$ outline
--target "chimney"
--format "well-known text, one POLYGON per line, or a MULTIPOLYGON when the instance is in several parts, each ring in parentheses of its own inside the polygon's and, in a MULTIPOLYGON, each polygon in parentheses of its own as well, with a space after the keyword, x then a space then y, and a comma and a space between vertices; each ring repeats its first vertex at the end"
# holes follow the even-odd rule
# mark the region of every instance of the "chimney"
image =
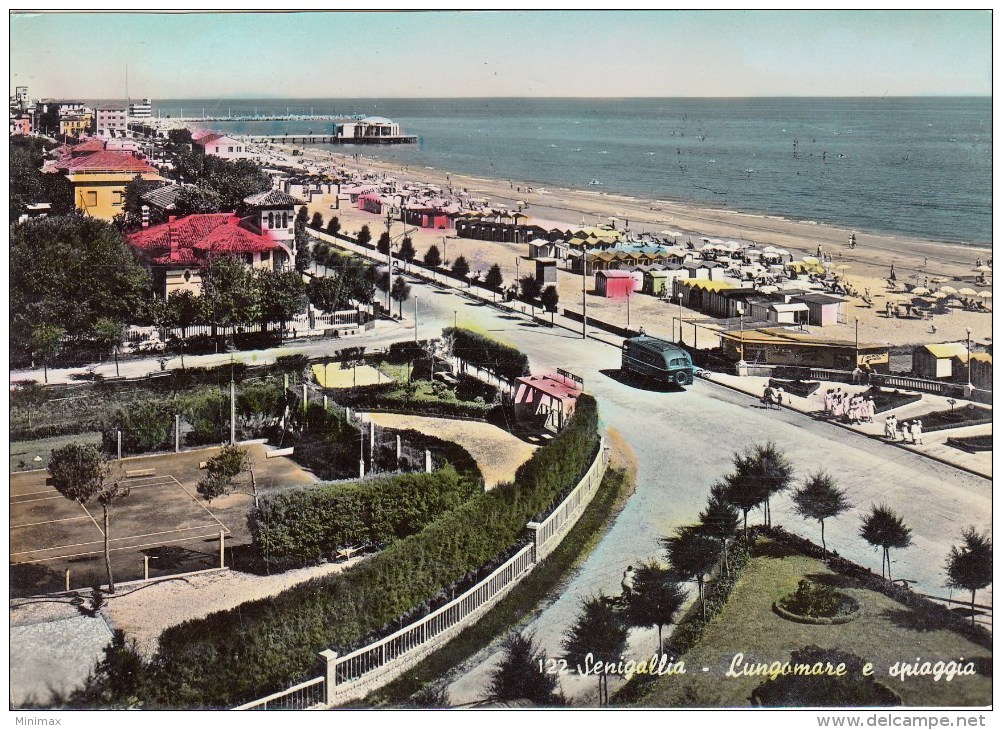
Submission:
POLYGON ((168 229, 167 233, 171 259, 176 258, 178 247, 177 237, 172 225, 171 225, 175 217, 171 217, 171 221, 168 225, 168 229))
POLYGON ((142 215, 142 228, 149 228, 150 213, 150 209, 148 205, 143 205, 141 209, 142 215))

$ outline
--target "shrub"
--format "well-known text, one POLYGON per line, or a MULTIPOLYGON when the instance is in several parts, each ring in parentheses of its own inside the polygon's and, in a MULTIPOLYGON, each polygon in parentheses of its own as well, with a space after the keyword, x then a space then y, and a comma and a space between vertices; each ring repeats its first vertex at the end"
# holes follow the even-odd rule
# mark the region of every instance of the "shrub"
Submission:
POLYGON ((765 681, 753 690, 750 699, 754 707, 869 707, 902 705, 900 697, 890 689, 877 682, 873 676, 863 676, 865 661, 856 655, 833 648, 827 649, 816 646, 809 646, 793 652, 790 659, 791 665, 845 665, 845 676, 789 674, 765 681))
POLYGON ((804 579, 799 582, 796 593, 780 600, 780 605, 791 613, 814 618, 829 618, 835 616, 841 610, 842 602, 840 594, 830 586, 804 579))
POLYGON ((259 557, 272 567, 286 567, 310 564, 335 556, 338 547, 361 543, 386 544, 415 533, 432 521, 480 492, 478 485, 460 475, 450 465, 430 474, 404 474, 377 481, 343 484, 327 484, 291 491, 265 498, 248 518, 254 545, 259 557))
POLYGON ((466 329, 452 327, 443 329, 443 337, 454 337, 453 354, 473 366, 490 372, 509 381, 521 376, 528 375, 530 371, 527 356, 515 348, 466 329))
POLYGON ((316 672, 316 652, 329 647, 343 654, 360 645, 366 636, 398 628, 397 618, 427 609, 442 588, 458 581, 474 571, 483 571, 525 537, 525 524, 561 492, 578 481, 594 457, 598 442, 598 414, 594 399, 584 394, 565 430, 536 452, 521 469, 514 484, 501 485, 470 500, 413 535, 394 542, 372 559, 349 572, 303 583, 280 594, 172 627, 163 632, 154 662, 154 680, 148 684, 151 704, 163 707, 229 707, 296 683, 316 672))
POLYGON ((102 428, 103 447, 107 453, 115 453, 117 446, 117 430, 121 428, 123 452, 135 454, 166 449, 173 439, 174 413, 169 401, 153 399, 144 399, 115 409, 102 428))

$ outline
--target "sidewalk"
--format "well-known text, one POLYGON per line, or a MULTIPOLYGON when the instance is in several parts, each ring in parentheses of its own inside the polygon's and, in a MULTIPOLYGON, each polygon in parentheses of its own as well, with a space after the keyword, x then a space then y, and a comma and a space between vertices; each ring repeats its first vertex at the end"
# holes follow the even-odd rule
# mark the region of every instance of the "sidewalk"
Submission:
MULTIPOLYGON (((992 434, 993 424, 989 424, 922 433, 924 444, 916 445, 900 441, 890 443, 883 437, 883 418, 893 412, 900 422, 933 411, 948 410, 950 406, 946 397, 923 393, 921 401, 878 414, 874 423, 850 424, 824 418, 823 395, 827 384, 822 381, 822 387, 806 398, 784 392, 783 406, 821 420, 826 420, 834 426, 840 427, 916 453, 939 462, 991 479, 992 475, 992 452, 969 453, 945 444, 948 437, 954 437, 992 434)), ((705 379, 760 399, 769 378, 756 376, 740 376, 704 371, 705 379)), ((830 385, 854 394, 865 391, 867 386, 839 383, 830 385)), ((957 401, 956 407, 967 405, 969 401, 957 401)), ((979 403, 981 407, 992 408, 979 403)))

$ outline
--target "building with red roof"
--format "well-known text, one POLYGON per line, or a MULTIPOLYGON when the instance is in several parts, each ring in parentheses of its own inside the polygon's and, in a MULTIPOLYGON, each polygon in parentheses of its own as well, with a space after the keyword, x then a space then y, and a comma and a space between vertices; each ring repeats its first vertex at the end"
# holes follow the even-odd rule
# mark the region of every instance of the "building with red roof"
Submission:
POLYGON ((226 256, 235 257, 255 269, 283 269, 292 259, 291 251, 266 231, 262 231, 232 213, 192 215, 131 234, 128 238, 129 244, 150 269, 156 290, 165 297, 174 291, 188 290, 197 295, 201 294, 200 268, 213 258, 226 256))
POLYGON ((124 211, 125 186, 138 176, 146 180, 158 180, 162 179, 155 168, 142 158, 130 152, 108 150, 104 141, 97 138, 89 138, 76 145, 64 145, 55 149, 51 154, 58 155, 57 159, 46 162, 41 171, 56 174, 63 174, 73 184, 76 208, 87 215, 109 221, 124 211))
POLYGON ((230 160, 243 159, 249 159, 251 156, 246 147, 244 142, 237 140, 223 134, 214 132, 206 132, 192 135, 193 146, 201 147, 204 153, 230 160))
POLYGON ((578 398, 583 392, 583 380, 569 372, 558 369, 555 373, 520 377, 516 379, 517 386, 514 401, 514 411, 516 419, 521 423, 552 431, 560 431, 573 413, 578 398))

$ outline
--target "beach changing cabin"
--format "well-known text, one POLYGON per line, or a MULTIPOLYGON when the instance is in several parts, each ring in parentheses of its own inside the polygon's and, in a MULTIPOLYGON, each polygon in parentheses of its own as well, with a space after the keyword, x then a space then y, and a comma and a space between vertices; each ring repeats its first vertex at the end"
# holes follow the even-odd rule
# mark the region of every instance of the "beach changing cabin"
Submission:
POLYGON ((947 379, 962 375, 966 377, 966 367, 968 354, 966 342, 955 342, 923 345, 914 349, 913 354, 912 372, 918 377, 937 379, 947 379))
POLYGON ((635 280, 631 272, 619 270, 602 270, 595 273, 595 289, 598 296, 614 299, 624 299, 633 295, 635 280))
POLYGON ((531 423, 538 427, 553 431, 561 430, 574 411, 577 400, 583 391, 583 382, 580 378, 559 369, 556 374, 534 375, 516 378, 517 384, 514 405, 515 418, 522 423, 531 423))

